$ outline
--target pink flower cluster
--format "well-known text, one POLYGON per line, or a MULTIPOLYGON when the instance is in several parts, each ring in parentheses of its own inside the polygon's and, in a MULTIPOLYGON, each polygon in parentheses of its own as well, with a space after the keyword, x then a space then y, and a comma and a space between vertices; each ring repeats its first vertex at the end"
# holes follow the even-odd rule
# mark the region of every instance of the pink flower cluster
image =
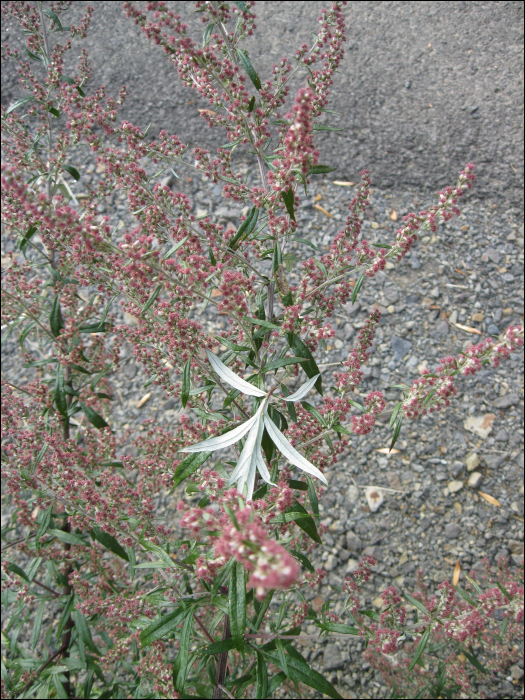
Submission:
POLYGON ((367 395, 365 402, 365 411, 361 415, 353 416, 351 418, 352 428, 354 433, 363 435, 369 433, 375 425, 376 417, 384 410, 385 404, 385 398, 383 394, 377 390, 367 395))
POLYGON ((295 183, 294 171, 298 171, 307 176, 310 165, 316 165, 318 158, 318 151, 313 148, 313 136, 311 118, 313 107, 314 94, 310 88, 301 88, 296 95, 293 111, 293 121, 289 128, 284 141, 284 148, 281 158, 272 161, 276 172, 268 172, 267 180, 274 192, 291 189, 295 183))
POLYGON ((481 369, 483 364, 491 363, 496 368, 499 364, 501 359, 509 358, 510 353, 522 346, 524 341, 524 331, 523 326, 510 326, 505 332, 500 340, 496 342, 489 338, 482 342, 467 349, 463 355, 458 358, 450 357, 443 358, 432 375, 429 370, 424 370, 421 377, 415 380, 409 392, 402 405, 403 412, 407 417, 416 418, 420 415, 437 411, 450 405, 450 397, 457 393, 453 379, 458 373, 466 376, 474 374, 481 369))
POLYGON ((374 309, 370 314, 359 334, 357 344, 349 354, 348 359, 344 362, 344 366, 348 369, 343 373, 335 373, 336 385, 341 394, 354 391, 361 382, 363 377, 361 367, 369 358, 369 354, 368 349, 372 346, 375 333, 375 328, 379 322, 382 313, 378 309, 374 309))
POLYGON ((215 543, 215 555, 227 558, 233 557, 245 567, 251 574, 247 584, 249 588, 254 588, 257 599, 263 599, 268 589, 286 589, 293 585, 299 574, 299 566, 293 557, 280 545, 275 541, 268 538, 267 533, 251 507, 247 506, 242 510, 235 512, 237 527, 232 523, 225 525, 221 535, 215 543))

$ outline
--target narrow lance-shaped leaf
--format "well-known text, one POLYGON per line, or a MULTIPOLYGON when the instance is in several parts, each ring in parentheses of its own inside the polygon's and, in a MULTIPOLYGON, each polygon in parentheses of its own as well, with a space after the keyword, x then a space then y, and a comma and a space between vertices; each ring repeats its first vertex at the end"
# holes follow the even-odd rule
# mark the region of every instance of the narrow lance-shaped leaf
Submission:
POLYGON ((236 562, 232 567, 230 574, 229 589, 229 615, 232 637, 235 641, 236 648, 241 652, 244 647, 244 632, 246 624, 246 590, 244 569, 242 563, 236 562))
POLYGON ((248 395, 260 397, 266 396, 266 392, 255 387, 237 375, 225 365, 212 353, 208 350, 206 350, 207 357, 214 370, 220 377, 234 388, 248 395))
POLYGON ((142 313, 143 313, 150 308, 156 299, 159 294, 161 290, 163 285, 159 284, 149 298, 142 309, 142 313))
POLYGON ((58 364, 57 369, 54 393, 54 399, 56 407, 59 412, 63 417, 67 418, 67 404, 66 395, 64 389, 64 385, 63 370, 62 365, 58 364))
POLYGON ((80 175, 77 169, 72 166, 66 165, 62 165, 62 168, 67 172, 73 177, 76 182, 80 179, 80 175))
POLYGON ((259 91, 261 90, 261 84, 260 79, 253 66, 245 51, 238 48, 236 52, 239 59, 251 80, 256 89, 259 91))
POLYGON ((58 295, 54 299, 50 317, 50 326, 52 334, 56 338, 60 334, 60 330, 64 328, 64 323, 61 311, 60 303, 58 295))
POLYGON ((221 436, 211 438, 191 446, 181 449, 180 452, 201 452, 206 451, 210 452, 230 446, 242 438, 252 427, 258 418, 255 415, 233 430, 221 436))
POLYGON ((266 413, 264 416, 264 423, 269 435, 282 454, 293 464, 308 473, 320 479, 324 484, 329 485, 325 477, 319 470, 297 451, 275 425, 266 413))
POLYGON ((191 360, 188 359, 183 370, 182 383, 181 398, 182 406, 185 408, 189 397, 190 387, 190 376, 191 360))
POLYGON ((93 409, 89 406, 82 404, 80 404, 83 412, 91 424, 95 427, 99 429, 103 428, 108 427, 107 422, 93 409))
POLYGON ((322 541, 320 537, 314 520, 302 505, 298 501, 294 499, 293 505, 288 508, 287 516, 291 516, 296 523, 311 539, 322 545, 322 541))
POLYGON ((175 471, 174 482, 173 488, 174 488, 196 471, 209 457, 211 455, 211 451, 204 451, 199 454, 192 454, 182 460, 177 467, 175 471))
POLYGON ((288 344, 293 350, 296 356, 309 358, 308 360, 300 364, 309 378, 311 378, 315 375, 318 375, 315 385, 320 394, 322 395, 322 380, 319 368, 311 352, 302 339, 296 334, 291 332, 287 332, 285 337, 288 344))
POLYGON ((303 384, 297 391, 292 394, 288 396, 282 396, 282 399, 287 402, 295 402, 299 401, 308 394, 315 384, 320 376, 320 374, 316 374, 316 375, 303 384))
POLYGON ((173 681, 176 692, 183 692, 189 668, 189 649, 191 638, 191 633, 193 629, 193 615, 188 614, 184 622, 183 628, 179 640, 179 651, 173 666, 173 681))
POLYGON ((289 215, 291 219, 295 222, 296 221, 294 209, 294 196, 293 191, 290 187, 290 189, 286 191, 282 191, 282 197, 289 215))

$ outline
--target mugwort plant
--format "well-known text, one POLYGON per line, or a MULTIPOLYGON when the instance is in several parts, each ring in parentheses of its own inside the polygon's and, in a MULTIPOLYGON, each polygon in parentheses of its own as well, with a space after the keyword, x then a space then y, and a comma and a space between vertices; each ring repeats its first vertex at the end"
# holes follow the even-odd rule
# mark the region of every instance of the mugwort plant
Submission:
MULTIPOLYGON (((213 154, 202 148, 191 149, 165 130, 149 141, 146 130, 116 116, 128 93, 124 86, 116 98, 91 87, 91 69, 84 48, 73 73, 65 73, 65 54, 87 33, 94 10, 89 6, 79 26, 64 24, 69 2, 2 2, 5 27, 18 27, 24 39, 20 49, 8 42, 1 50, 6 69, 15 66, 23 95, 2 112, 2 223, 7 263, 2 273, 2 341, 11 339, 2 381, 2 472, 9 525, 2 530, 2 698, 272 697, 315 692, 340 699, 340 690, 309 665, 294 643, 301 638, 358 635, 396 697, 465 697, 474 692, 471 681, 513 659, 508 642, 519 634, 524 611, 522 575, 503 567, 494 581, 469 580, 468 590, 443 582, 435 595, 384 590, 381 613, 361 608, 360 595, 375 562, 366 555, 339 592, 346 602, 342 614, 312 608, 303 591, 320 583, 327 572, 312 565, 310 554, 322 541, 318 499, 326 470, 346 452, 349 434, 369 434, 387 402, 380 390, 370 393, 362 405, 351 397, 360 386, 381 313, 373 309, 346 361, 333 373, 331 389, 315 358, 318 347, 335 334, 328 321, 338 306, 355 302, 363 285, 390 263, 401 261, 419 234, 459 213, 458 204, 475 179, 470 162, 430 209, 406 215, 390 246, 372 247, 362 236, 362 218, 369 201, 371 178, 365 169, 344 225, 319 257, 305 255, 295 211, 312 178, 334 168, 320 164, 314 138, 344 48, 346 3, 336 1, 322 13, 313 40, 277 63, 264 83, 243 46, 255 30, 254 2, 195 2, 204 30, 201 41, 192 38, 184 21, 163 2, 123 3, 125 15, 161 49, 183 82, 210 103, 201 113, 208 125, 225 130, 228 143, 213 154), (170 431, 159 425, 119 425, 112 410, 126 342, 154 384, 175 400, 179 416, 170 431), (222 186, 222 196, 245 207, 234 229, 193 214, 188 196, 163 184, 163 175, 191 170, 222 186), (96 207, 117 189, 127 200, 129 211, 123 230, 112 215, 99 215, 96 207), (259 184, 249 188, 235 164, 234 151, 242 144, 252 159, 259 184), (79 195, 72 181, 81 182, 79 153, 101 173, 98 185, 79 195), (157 509, 159 496, 168 493, 176 502, 177 522, 164 522, 157 509), (495 654, 485 667, 476 655, 481 643, 495 654), (291 78, 302 71, 304 85, 290 97, 291 78), (226 330, 216 332, 217 315, 227 317, 226 330), (303 622, 318 629, 317 635, 304 634, 303 622), (298 285, 290 283, 291 268, 300 272, 298 285), (313 391, 317 408, 305 400, 313 391)), ((420 376, 394 407, 390 423, 394 446, 404 421, 447 408, 461 377, 498 364, 523 344, 523 327, 511 326, 497 340, 487 339, 420 376)))

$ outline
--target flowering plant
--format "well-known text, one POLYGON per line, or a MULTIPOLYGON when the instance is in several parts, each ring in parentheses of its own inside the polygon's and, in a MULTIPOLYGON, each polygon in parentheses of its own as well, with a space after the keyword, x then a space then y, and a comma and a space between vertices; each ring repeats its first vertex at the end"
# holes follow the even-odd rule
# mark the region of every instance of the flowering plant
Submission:
MULTIPOLYGON (((115 116, 127 93, 106 99, 104 87, 89 94, 90 68, 84 50, 74 75, 64 74, 64 55, 75 37, 85 37, 93 10, 90 6, 79 26, 64 27, 63 15, 71 3, 3 3, 4 19, 19 23, 25 38, 24 53, 5 45, 2 58, 16 62, 21 84, 29 93, 2 112, 2 221, 10 244, 8 265, 2 277, 4 338, 17 333, 24 377, 18 359, 2 382, 2 473, 12 511, 11 524, 2 535, 5 550, 16 547, 18 559, 5 554, 2 565, 6 655, 2 667, 2 697, 242 697, 254 685, 256 697, 269 698, 281 684, 305 685, 334 698, 342 697, 332 683, 312 668, 293 644, 307 619, 323 634, 361 635, 384 660, 416 644, 411 660, 400 663, 403 684, 438 633, 460 645, 468 637, 493 634, 490 617, 496 607, 506 612, 500 639, 515 633, 523 614, 523 587, 509 571, 485 593, 475 580, 469 593, 444 584, 436 598, 404 597, 424 616, 411 622, 395 588, 385 590, 383 614, 360 608, 358 594, 375 561, 367 556, 344 584, 344 621, 326 606, 316 614, 300 589, 320 583, 326 572, 313 566, 308 556, 325 531, 319 520, 319 482, 348 446, 347 434, 368 434, 387 404, 381 391, 370 392, 363 405, 350 397, 360 384, 381 313, 374 309, 326 394, 314 352, 333 332, 327 320, 338 305, 355 302, 365 281, 406 255, 417 236, 458 213, 457 202, 475 179, 470 163, 430 210, 407 214, 391 245, 373 249, 361 236, 362 214, 369 204, 370 176, 365 170, 343 227, 320 258, 291 254, 292 243, 297 242, 299 193, 314 175, 328 172, 313 145, 316 121, 326 107, 333 75, 342 58, 345 27, 342 1, 323 12, 313 44, 300 46, 293 61, 283 58, 263 85, 242 44, 255 28, 254 2, 196 2, 205 29, 201 45, 190 38, 185 23, 162 2, 147 2, 146 11, 127 1, 123 9, 173 62, 183 82, 208 100, 211 108, 200 112, 209 125, 225 128, 229 143, 215 155, 197 147, 191 155, 179 138, 164 131, 151 143, 140 128, 115 116), (127 342, 153 382, 184 409, 171 432, 156 424, 143 436, 137 426, 123 428, 111 408, 127 342), (162 174, 186 167, 223 186, 222 195, 245 206, 245 213, 233 230, 194 214, 188 197, 161 181, 162 174), (95 154, 101 182, 81 199, 70 179, 82 181, 70 153, 95 154), (97 216, 97 205, 116 189, 128 198, 128 224, 111 226, 111 216, 97 216), (257 164, 260 183, 250 189, 232 162, 236 146, 245 144, 257 164), (156 512, 160 494, 177 490, 179 520, 174 528, 156 512), (235 461, 203 466, 215 451, 245 439, 235 461), (292 109, 281 116, 293 74, 308 69, 307 84, 296 93, 292 109), (299 284, 289 284, 289 265, 302 266, 299 284), (323 398, 319 409, 304 400, 314 390, 323 398), (217 315, 228 317, 228 329, 216 332, 217 315), (308 379, 300 388, 290 387, 303 370, 308 379), (305 480, 294 479, 289 463, 306 473, 305 480), (271 119, 276 117, 279 130, 274 148, 271 119), (187 503, 195 492, 201 495, 196 507, 187 503), (50 40, 70 34, 64 44, 50 40)), ((523 343, 523 328, 512 325, 497 341, 488 339, 418 378, 392 410, 393 447, 404 420, 448 407, 456 376, 473 374, 485 364, 496 365, 523 343)), ((468 673, 456 664, 452 677, 441 667, 424 692, 449 697, 468 686, 468 673)), ((480 661, 466 649, 463 656, 479 672, 480 661)))

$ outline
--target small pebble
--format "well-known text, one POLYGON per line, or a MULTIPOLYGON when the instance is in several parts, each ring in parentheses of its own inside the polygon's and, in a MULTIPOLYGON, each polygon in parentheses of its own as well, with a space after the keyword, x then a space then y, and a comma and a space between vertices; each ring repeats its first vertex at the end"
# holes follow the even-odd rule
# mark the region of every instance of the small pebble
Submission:
POLYGON ((450 482, 449 481, 448 488, 450 493, 455 493, 459 491, 463 488, 463 482, 458 480, 454 480, 450 482))

